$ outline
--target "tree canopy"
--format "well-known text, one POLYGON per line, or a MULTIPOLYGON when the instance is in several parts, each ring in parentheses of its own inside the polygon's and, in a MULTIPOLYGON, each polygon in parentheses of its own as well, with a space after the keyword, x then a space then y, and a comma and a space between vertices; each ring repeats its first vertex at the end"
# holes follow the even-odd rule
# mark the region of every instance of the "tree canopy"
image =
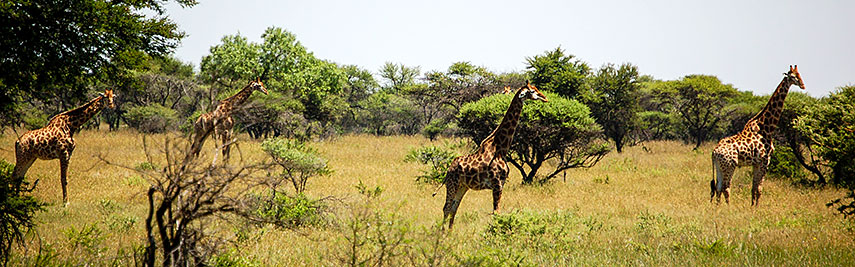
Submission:
MULTIPOLYGON (((0 113, 10 120, 20 117, 17 105, 24 102, 43 101, 58 99, 63 108, 72 106, 86 94, 86 87, 97 81, 119 84, 129 81, 128 70, 140 67, 148 56, 163 56, 173 51, 185 34, 179 30, 177 25, 164 15, 165 1, 108 1, 104 0, 34 1, 13 0, 0 3, 0 37, 0 70, 0 86, 5 90, 0 90, 0 113)), ((175 0, 183 7, 196 5, 196 0, 175 0)), ((14 121, 6 121, 2 123, 17 123, 14 121)))

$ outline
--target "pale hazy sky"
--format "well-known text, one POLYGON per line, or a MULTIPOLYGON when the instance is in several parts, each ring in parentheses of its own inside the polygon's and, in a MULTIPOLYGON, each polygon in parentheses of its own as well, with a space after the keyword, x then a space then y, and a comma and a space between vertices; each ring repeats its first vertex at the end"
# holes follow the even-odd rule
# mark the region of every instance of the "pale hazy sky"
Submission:
POLYGON ((629 62, 638 66, 640 72, 661 79, 676 79, 689 74, 712 74, 742 90, 750 90, 758 94, 771 94, 791 63, 798 65, 809 94, 822 97, 839 86, 855 85, 855 1, 511 1, 400 1, 388 0, 366 1, 216 1, 200 0, 197 6, 185 10, 174 4, 167 5, 167 13, 188 35, 176 52, 178 57, 197 66, 204 55, 225 36, 238 33, 257 43, 267 26, 281 27, 295 34, 300 42, 318 57, 341 64, 354 64, 376 73, 382 64, 387 61, 421 67, 421 71, 444 70, 453 62, 468 61, 496 72, 525 70, 525 59, 560 46, 567 52, 597 68, 603 64, 629 62))

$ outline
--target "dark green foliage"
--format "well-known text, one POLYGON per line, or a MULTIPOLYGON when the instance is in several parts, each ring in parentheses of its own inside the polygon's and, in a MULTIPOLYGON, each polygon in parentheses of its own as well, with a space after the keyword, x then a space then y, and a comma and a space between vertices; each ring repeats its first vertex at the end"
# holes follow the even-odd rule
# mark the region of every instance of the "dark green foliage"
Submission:
POLYGON ((564 97, 572 99, 576 98, 581 92, 590 69, 587 64, 577 59, 574 60, 575 56, 567 54, 559 47, 554 50, 547 51, 543 54, 528 58, 526 58, 527 66, 527 73, 531 80, 531 83, 537 86, 541 90, 554 92, 564 97))
POLYGON ((272 224, 278 227, 287 228, 292 228, 306 226, 318 225, 324 222, 323 214, 328 207, 320 200, 313 200, 301 193, 291 196, 281 193, 274 193, 272 197, 267 197, 260 195, 250 197, 252 217, 256 222, 260 222, 272 224))
POLYGON ((154 105, 136 107, 129 109, 125 117, 129 127, 134 128, 143 133, 162 133, 167 131, 173 129, 175 124, 179 120, 176 111, 158 104, 152 104, 154 105))
POLYGON ((379 135, 400 134, 413 134, 418 133, 422 118, 417 106, 413 102, 406 98, 397 95, 384 92, 377 92, 361 102, 360 106, 362 107, 358 114, 358 120, 366 130, 373 134, 379 135))
POLYGON ((588 86, 591 90, 583 95, 586 103, 591 110, 592 115, 603 128, 604 134, 615 142, 615 149, 620 153, 625 145, 630 142, 630 134, 639 126, 638 115, 639 108, 638 99, 639 95, 638 74, 637 67, 630 64, 623 64, 617 68, 610 63, 600 68, 595 74, 588 78, 588 86))
POLYGON ((27 194, 32 189, 26 187, 30 185, 24 180, 18 181, 13 180, 12 177, 14 166, 4 160, 0 159, 0 256, 3 260, 2 265, 6 265, 10 255, 12 245, 15 243, 22 243, 25 234, 32 230, 36 225, 35 216, 36 212, 43 211, 46 204, 27 194))
MULTIPOLYGON (((0 70, 0 115, 4 120, 2 124, 13 122, 21 112, 17 103, 58 99, 63 109, 86 98, 87 87, 97 80, 120 84, 129 82, 130 70, 139 67, 146 56, 163 56, 171 52, 184 36, 177 24, 165 17, 164 8, 167 1, 111 1, 97 0, 45 1, 41 0, 31 1, 13 0, 0 3, 0 37, 0 70)), ((183 7, 196 5, 195 0, 176 0, 183 7)))
POLYGON ((831 183, 851 187, 855 186, 855 111, 855 86, 846 86, 840 88, 829 96, 822 99, 820 104, 811 108, 804 114, 800 115, 795 123, 795 127, 804 133, 813 143, 811 147, 816 149, 816 153, 826 161, 826 165, 831 169, 831 183))
POLYGON ((429 169, 422 170, 422 174, 416 178, 416 181, 430 183, 442 183, 444 179, 451 162, 457 157, 461 155, 454 151, 457 145, 447 145, 444 147, 429 145, 427 146, 423 146, 409 151, 404 160, 407 162, 416 162, 428 165, 429 169))
POLYGON ((432 121, 422 129, 422 134, 426 137, 433 141, 444 131, 449 128, 449 123, 442 119, 438 119, 432 121))
POLYGON ((776 146, 775 150, 772 155, 768 168, 768 174, 771 176, 785 178, 794 181, 800 181, 805 180, 806 176, 802 166, 798 164, 796 157, 790 147, 786 146, 776 146))
MULTIPOLYGON (((510 152, 505 159, 520 171, 524 183, 534 183, 538 172, 547 160, 557 159, 556 168, 536 181, 540 182, 547 181, 562 171, 571 168, 594 166, 610 149, 602 141, 602 130, 590 116, 589 108, 577 101, 565 99, 554 93, 545 93, 549 101, 545 103, 532 101, 525 104, 512 143, 510 152)), ((497 94, 463 106, 458 116, 461 130, 475 142, 480 144, 499 124, 513 97, 509 95, 497 94)))

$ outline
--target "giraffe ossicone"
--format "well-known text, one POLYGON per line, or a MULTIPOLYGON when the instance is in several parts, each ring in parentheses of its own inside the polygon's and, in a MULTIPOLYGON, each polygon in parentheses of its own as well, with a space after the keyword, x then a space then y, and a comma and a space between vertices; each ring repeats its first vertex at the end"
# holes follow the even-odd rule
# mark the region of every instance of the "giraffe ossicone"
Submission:
POLYGON ((746 123, 742 131, 732 136, 726 137, 720 140, 711 154, 713 174, 713 179, 710 183, 710 202, 717 197, 719 203, 723 194, 727 204, 729 201, 731 180, 736 168, 742 166, 752 166, 753 170, 751 206, 759 205, 759 200, 762 193, 762 185, 774 147, 772 142, 774 133, 781 116, 787 94, 790 86, 795 85, 802 89, 806 89, 796 66, 790 66, 790 70, 784 74, 784 78, 779 84, 766 106, 746 123))

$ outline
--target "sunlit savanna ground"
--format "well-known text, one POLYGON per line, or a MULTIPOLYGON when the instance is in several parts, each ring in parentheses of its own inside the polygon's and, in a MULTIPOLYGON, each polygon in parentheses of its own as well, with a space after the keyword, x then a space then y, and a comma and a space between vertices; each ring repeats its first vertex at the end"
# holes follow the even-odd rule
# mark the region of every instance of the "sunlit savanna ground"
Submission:
MULTIPOLYGON (((802 188, 780 179, 766 179, 760 208, 750 208, 750 168, 741 168, 734 179, 730 205, 709 204, 710 157, 711 143, 696 151, 679 142, 652 142, 646 144, 650 152, 631 146, 623 154, 611 153, 593 168, 573 170, 543 186, 522 186, 518 172, 513 167, 502 200, 500 214, 521 218, 545 229, 545 234, 531 231, 500 236, 488 234, 486 230, 494 219, 490 214, 492 197, 489 191, 470 191, 465 197, 458 213, 455 229, 446 235, 431 228, 442 216, 444 189, 435 197, 430 197, 435 186, 413 182, 423 166, 402 161, 409 149, 432 142, 419 136, 390 136, 349 135, 313 144, 328 161, 335 173, 309 181, 306 194, 314 198, 334 196, 342 201, 333 203, 338 214, 347 214, 347 207, 364 200, 355 187, 360 181, 371 187, 379 186, 385 189, 375 204, 383 212, 399 215, 397 223, 407 226, 407 242, 391 260, 393 265, 426 263, 424 257, 412 256, 419 253, 442 255, 442 264, 607 265, 713 265, 721 263, 732 265, 851 265, 855 260, 855 224, 834 213, 825 203, 844 194, 842 190, 802 188), (429 250, 431 237, 442 237, 440 249, 429 250)), ((58 161, 37 161, 28 173, 28 180, 41 180, 32 194, 53 204, 39 215, 38 237, 30 237, 28 247, 15 249, 18 254, 34 255, 39 246, 52 248, 61 260, 80 263, 116 255, 119 248, 129 248, 143 244, 147 181, 133 171, 97 161, 100 155, 119 165, 134 166, 145 161, 141 135, 132 130, 114 132, 84 130, 76 136, 77 144, 69 171, 69 207, 62 208, 58 161), (73 233, 92 225, 100 229, 99 252, 87 251, 72 241, 73 233)), ((338 265, 347 243, 343 233, 334 226, 285 230, 267 227, 247 231, 250 237, 228 249, 233 257, 258 265, 338 265)), ((266 159, 259 142, 244 135, 232 161, 255 162, 266 159)), ((233 240, 241 221, 235 219, 210 226, 211 233, 233 240)), ((14 133, 8 130, 0 139, 0 158, 14 163, 14 133)), ((150 142, 161 142, 164 135, 153 135, 150 142)))

